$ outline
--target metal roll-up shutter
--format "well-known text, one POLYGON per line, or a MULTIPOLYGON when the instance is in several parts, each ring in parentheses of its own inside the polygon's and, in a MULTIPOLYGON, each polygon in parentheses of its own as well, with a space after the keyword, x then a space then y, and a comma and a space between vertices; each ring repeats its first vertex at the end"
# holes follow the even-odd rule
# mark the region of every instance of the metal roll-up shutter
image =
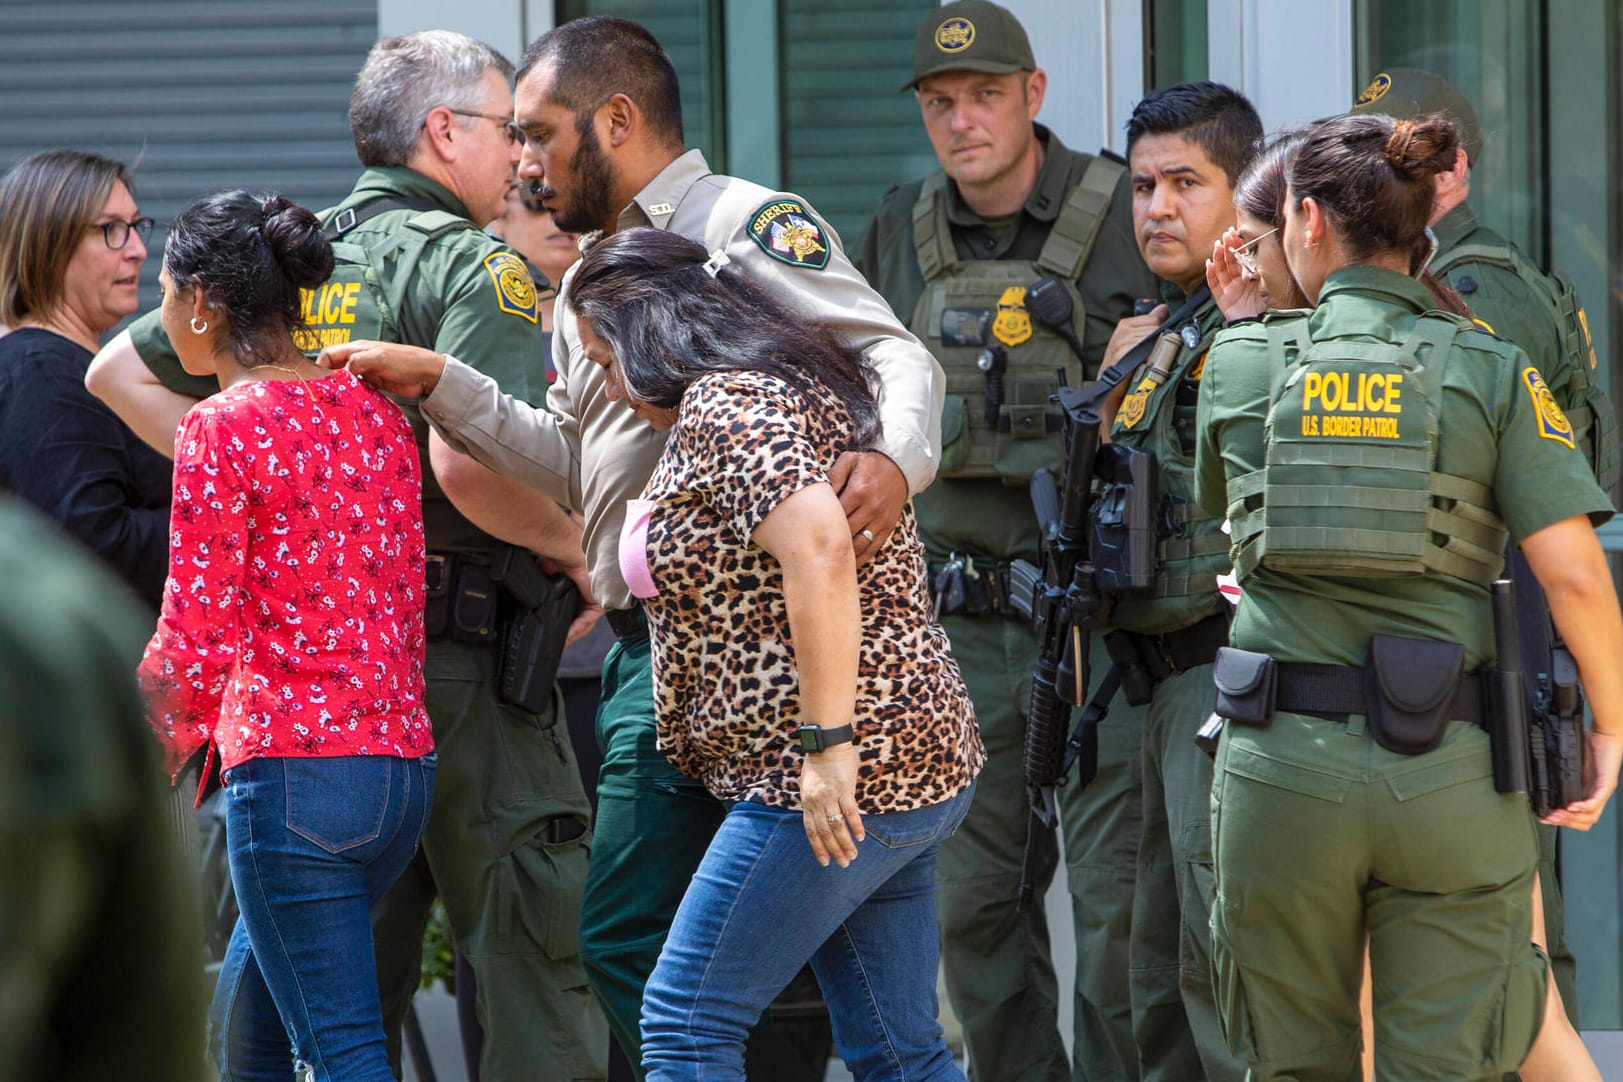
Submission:
POLYGON ((937 5, 936 0, 783 0, 780 27, 784 188, 805 196, 835 227, 849 246, 854 245, 884 192, 893 184, 928 174, 937 168, 914 95, 896 90, 911 75, 914 37, 920 24, 937 5))
POLYGON ((156 279, 166 222, 198 195, 235 187, 276 190, 315 210, 331 204, 349 191, 360 169, 346 119, 352 83, 377 35, 377 0, 195 0, 133 3, 126 0, 8 0, 0 6, 0 172, 36 151, 65 146, 99 153, 131 164, 140 210, 158 221, 143 274, 142 308, 157 305, 156 279))

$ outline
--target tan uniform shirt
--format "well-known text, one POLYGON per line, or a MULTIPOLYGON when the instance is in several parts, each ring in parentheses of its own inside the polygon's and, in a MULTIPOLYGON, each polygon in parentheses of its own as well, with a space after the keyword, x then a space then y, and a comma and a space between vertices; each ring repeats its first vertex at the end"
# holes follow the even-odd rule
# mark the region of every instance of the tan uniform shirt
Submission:
MULTIPOLYGON (((584 514, 586 549, 594 594, 607 609, 628 608, 633 602, 618 565, 618 543, 627 500, 640 495, 663 449, 666 436, 605 395, 604 371, 584 356, 568 297, 573 271, 564 278, 555 310, 553 346, 557 378, 548 395, 549 414, 503 396, 493 382, 461 364, 449 364, 434 393, 422 402, 423 412, 453 446, 496 470, 517 477, 584 514)), ((775 201, 793 199, 815 216, 803 201, 740 179, 713 174, 699 151, 692 149, 671 163, 619 214, 616 231, 647 226, 674 231, 727 254, 732 263, 799 312, 834 325, 846 342, 862 351, 879 376, 883 434, 877 447, 900 467, 913 494, 930 484, 939 462, 944 385, 941 368, 851 264, 833 230, 818 217, 817 223, 831 242, 826 267, 796 266, 769 255, 748 233, 752 218, 775 201)))

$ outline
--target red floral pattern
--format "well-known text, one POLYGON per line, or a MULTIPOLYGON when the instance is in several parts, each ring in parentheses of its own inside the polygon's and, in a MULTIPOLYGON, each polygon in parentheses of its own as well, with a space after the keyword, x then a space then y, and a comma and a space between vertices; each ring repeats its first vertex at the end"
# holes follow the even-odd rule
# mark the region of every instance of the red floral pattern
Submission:
POLYGON ((223 770, 256 756, 319 757, 377 754, 417 757, 433 750, 430 726, 424 706, 424 544, 419 457, 409 424, 395 405, 345 372, 324 379, 241 384, 200 403, 185 416, 177 433, 169 568, 160 621, 138 670, 151 724, 164 746, 171 775, 205 743, 217 746, 223 770))

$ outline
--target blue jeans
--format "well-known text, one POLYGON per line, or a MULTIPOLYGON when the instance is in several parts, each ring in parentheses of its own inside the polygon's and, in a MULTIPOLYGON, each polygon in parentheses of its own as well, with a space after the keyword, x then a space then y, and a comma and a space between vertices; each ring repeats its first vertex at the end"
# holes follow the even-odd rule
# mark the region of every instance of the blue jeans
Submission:
POLYGON ((416 759, 379 756, 251 759, 231 769, 225 779, 227 851, 240 914, 226 951, 210 1012, 210 1044, 221 1082, 287 1082, 306 1067, 315 1082, 392 1082, 383 1034, 369 913, 413 857, 432 802, 435 755, 416 759))
POLYGON ((816 863, 799 813, 742 801, 727 813, 686 893, 645 992, 642 1011, 643 1061, 650 1082, 744 1080, 744 1037, 770 1003, 809 959, 829 1006, 837 1048, 857 1082, 961 1080, 937 1021, 936 978, 939 946, 935 907, 935 857, 940 844, 960 823, 970 804, 973 787, 944 802, 918 810, 863 816, 866 836, 849 868, 816 863))

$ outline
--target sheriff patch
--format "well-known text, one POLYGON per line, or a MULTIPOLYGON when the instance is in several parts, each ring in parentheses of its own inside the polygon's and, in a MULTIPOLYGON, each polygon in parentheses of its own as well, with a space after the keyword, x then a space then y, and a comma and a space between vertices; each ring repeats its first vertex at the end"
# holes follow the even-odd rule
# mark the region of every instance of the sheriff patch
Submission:
POLYGON ((748 233, 770 257, 792 266, 823 270, 830 259, 829 241, 814 218, 798 200, 784 198, 769 202, 752 214, 749 220, 748 233))
POLYGON ((969 20, 961 17, 955 17, 947 20, 938 26, 934 37, 937 48, 944 53, 953 54, 961 52, 972 44, 975 38, 975 27, 969 20))
POLYGON ((1359 95, 1355 101, 1355 108, 1367 106, 1379 101, 1390 90, 1392 83, 1391 77, 1384 72, 1376 75, 1369 85, 1359 95))
POLYGON ((997 312, 992 328, 993 336, 1009 347, 1017 346, 1032 338, 1033 330, 1030 316, 1024 305, 1026 291, 1025 287, 1008 287, 1000 296, 997 306, 997 312))
POLYGON ((523 317, 533 324, 538 323, 539 311, 539 297, 533 281, 523 261, 517 256, 509 252, 495 252, 485 258, 484 264, 494 283, 499 308, 505 312, 523 317))
POLYGON ((1553 395, 1537 369, 1529 365, 1521 374, 1522 381, 1527 389, 1536 413, 1539 433, 1541 437, 1565 444, 1570 449, 1575 449, 1573 430, 1570 423, 1554 399, 1553 395))

